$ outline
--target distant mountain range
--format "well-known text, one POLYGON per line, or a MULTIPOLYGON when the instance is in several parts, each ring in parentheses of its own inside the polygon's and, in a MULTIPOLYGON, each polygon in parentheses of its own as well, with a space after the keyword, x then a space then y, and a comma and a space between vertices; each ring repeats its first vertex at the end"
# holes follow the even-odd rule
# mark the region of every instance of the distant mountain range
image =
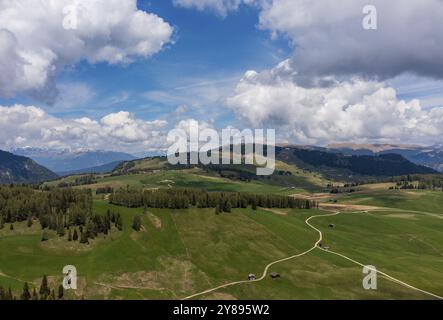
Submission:
POLYGON ((127 161, 136 159, 136 157, 128 153, 109 151, 75 151, 54 149, 38 148, 20 148, 11 150, 12 153, 30 158, 39 164, 57 173, 76 172, 83 173, 79 172, 86 169, 88 170, 105 165, 109 165, 118 161, 127 161))
POLYGON ((0 184, 23 183, 37 183, 54 179, 58 177, 55 173, 38 164, 30 158, 15 155, 11 153, 0 150, 0 184))
MULTIPOLYGON (((368 177, 385 177, 412 174, 431 174, 443 169, 443 148, 438 146, 425 148, 425 147, 406 145, 371 145, 341 144, 326 147, 304 146, 305 147, 285 145, 276 147, 276 158, 283 162, 296 165, 302 169, 318 172, 330 179, 345 180, 368 177)), ((17 155, 0 150, 0 183, 32 183, 55 179, 59 175, 68 175, 90 173, 107 173, 122 167, 143 171, 143 166, 131 167, 132 162, 136 157, 127 153, 107 151, 83 151, 73 152, 66 150, 57 150, 34 148, 14 149, 17 155)), ((166 164, 166 157, 146 158, 148 159, 158 159, 166 164)))
POLYGON ((428 174, 437 173, 434 169, 413 163, 401 155, 392 153, 365 155, 349 155, 338 152, 332 152, 328 149, 317 147, 300 147, 286 146, 286 147, 276 147, 276 158, 281 161, 295 164, 299 167, 321 172, 327 176, 335 178, 339 177, 343 178, 355 175, 364 176, 386 176, 384 177, 412 174, 428 174))
POLYGON ((438 171, 443 172, 443 145, 438 145, 427 147, 413 145, 393 144, 332 144, 327 147, 327 150, 334 152, 339 152, 348 155, 372 155, 393 154, 397 154, 401 155, 410 161, 417 164, 426 166, 438 171))
POLYGON ((63 176, 75 175, 84 174, 94 173, 97 174, 109 173, 111 172, 121 164, 125 161, 116 161, 114 162, 109 163, 99 166, 93 167, 76 170, 63 172, 58 172, 58 175, 63 176))

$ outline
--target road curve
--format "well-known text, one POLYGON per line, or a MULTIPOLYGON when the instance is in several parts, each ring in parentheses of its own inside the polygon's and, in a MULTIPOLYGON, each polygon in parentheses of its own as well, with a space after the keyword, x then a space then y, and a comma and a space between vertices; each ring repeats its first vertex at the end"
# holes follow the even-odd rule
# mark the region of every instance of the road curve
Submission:
POLYGON ((318 244, 322 241, 323 237, 322 232, 309 223, 310 220, 317 217, 324 217, 337 215, 341 212, 335 212, 335 213, 320 215, 311 216, 305 220, 306 224, 319 233, 319 237, 318 241, 314 245, 314 246, 307 250, 301 253, 285 258, 274 261, 268 264, 265 268, 263 273, 261 277, 255 280, 245 280, 227 283, 214 288, 209 289, 189 296, 182 299, 182 300, 186 300, 195 298, 195 297, 210 293, 221 289, 240 284, 258 282, 263 280, 266 278, 268 271, 273 265, 303 256, 309 253, 317 248, 318 244))
MULTIPOLYGON (((303 256, 309 253, 317 248, 327 253, 336 255, 341 257, 349 261, 362 267, 367 266, 351 258, 339 253, 333 251, 327 250, 323 248, 318 246, 323 239, 323 235, 321 231, 310 223, 311 220, 315 218, 320 217, 334 216, 340 214, 340 211, 338 211, 330 214, 312 216, 306 219, 305 222, 309 227, 318 232, 319 238, 313 247, 301 253, 269 263, 265 268, 263 273, 261 277, 255 280, 247 280, 232 282, 191 295, 184 298, 181 300, 187 300, 225 288, 236 285, 240 284, 258 282, 264 280, 269 270, 273 265, 303 256)), ((420 289, 378 270, 376 270, 377 273, 396 283, 406 287, 413 290, 420 292, 433 297, 439 299, 443 300, 443 297, 433 293, 420 289)))

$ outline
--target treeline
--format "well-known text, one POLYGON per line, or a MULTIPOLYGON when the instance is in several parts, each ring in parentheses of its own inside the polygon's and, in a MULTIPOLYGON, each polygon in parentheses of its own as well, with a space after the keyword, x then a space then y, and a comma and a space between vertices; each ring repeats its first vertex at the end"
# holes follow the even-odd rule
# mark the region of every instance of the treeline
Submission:
POLYGON ((80 225, 85 224, 87 217, 91 214, 92 208, 92 196, 90 190, 58 189, 52 189, 49 191, 44 191, 24 186, 9 186, 5 187, 0 187, 0 216, 8 223, 25 221, 30 218, 34 218, 39 220, 46 228, 55 221, 60 222, 60 220, 69 224, 73 224, 80 225))
POLYGON ((443 175, 406 175, 404 176, 393 177, 389 182, 395 182, 396 186, 390 189, 415 189, 426 190, 424 189, 433 190, 443 190, 443 175))
POLYGON ((221 211, 228 212, 233 208, 246 208, 250 206, 254 209, 258 207, 271 208, 290 208, 309 209, 317 207, 319 205, 314 201, 293 198, 286 196, 263 194, 255 194, 232 192, 210 192, 199 189, 168 189, 146 190, 128 187, 114 191, 110 196, 109 201, 112 204, 134 208, 140 207, 151 208, 185 209, 190 207, 207 208, 217 208, 221 211))
POLYGON ((114 189, 112 187, 106 186, 108 187, 100 187, 96 189, 96 195, 107 194, 108 194, 112 193, 114 189))
POLYGON ((71 182, 63 181, 57 184, 58 189, 59 188, 69 188, 75 186, 80 186, 85 185, 96 184, 97 182, 96 176, 93 174, 88 174, 90 175, 85 175, 77 177, 71 182))
POLYGON ((10 229, 14 230, 14 223, 26 221, 29 228, 37 220, 43 230, 41 241, 45 241, 49 239, 47 230, 54 230, 58 236, 63 237, 67 235, 69 241, 74 241, 78 240, 83 243, 88 243, 88 239, 93 239, 99 234, 107 234, 111 229, 113 225, 120 230, 122 229, 122 219, 118 213, 108 212, 105 214, 92 214, 92 194, 90 190, 64 189, 55 188, 46 191, 24 186, 10 186, 6 187, 0 187, 0 229, 4 227, 6 223, 10 223, 10 229))
POLYGON ((59 285, 57 292, 53 289, 50 288, 47 277, 43 276, 41 284, 38 290, 34 287, 32 291, 26 281, 25 283, 22 292, 18 297, 12 291, 10 287, 7 289, 3 288, 0 284, 0 301, 9 300, 62 300, 65 295, 64 289, 62 285, 59 285))

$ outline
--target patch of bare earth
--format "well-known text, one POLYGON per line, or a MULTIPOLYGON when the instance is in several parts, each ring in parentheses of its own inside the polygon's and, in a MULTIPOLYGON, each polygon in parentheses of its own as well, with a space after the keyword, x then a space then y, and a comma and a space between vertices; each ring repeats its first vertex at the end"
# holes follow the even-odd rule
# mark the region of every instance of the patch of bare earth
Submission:
POLYGON ((224 293, 218 293, 216 292, 206 297, 204 300, 238 300, 236 297, 230 294, 224 293))
POLYGON ((149 213, 147 214, 150 221, 155 228, 160 229, 162 228, 162 223, 161 219, 152 213, 149 213))
POLYGON ((374 206, 362 205, 350 204, 346 204, 326 203, 320 203, 319 206, 322 209, 332 211, 371 211, 383 209, 384 208, 374 206))
POLYGON ((286 212, 280 211, 275 209, 269 208, 264 208, 265 211, 271 212, 275 214, 285 216, 289 214, 286 212))
POLYGON ((416 214, 406 213, 394 213, 390 214, 384 216, 386 217, 399 218, 403 219, 414 220, 418 220, 416 216, 416 214))
POLYGON ((333 197, 328 193, 314 193, 312 194, 293 194, 289 196, 298 199, 309 200, 314 201, 327 200, 333 197))

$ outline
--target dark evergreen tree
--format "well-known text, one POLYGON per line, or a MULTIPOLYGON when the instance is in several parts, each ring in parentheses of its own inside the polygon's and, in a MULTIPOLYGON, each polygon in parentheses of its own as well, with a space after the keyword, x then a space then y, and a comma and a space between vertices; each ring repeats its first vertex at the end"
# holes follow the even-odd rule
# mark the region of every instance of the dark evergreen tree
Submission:
POLYGON ((88 236, 87 236, 86 232, 82 232, 80 236, 80 243, 85 244, 89 244, 88 236))
POLYGON ((38 295, 35 287, 34 287, 32 295, 32 300, 38 300, 38 295))
POLYGON ((31 295, 29 291, 28 283, 26 281, 23 288, 22 296, 21 294, 21 300, 29 300, 31 299, 31 295))
POLYGON ((58 299, 63 299, 64 295, 64 290, 63 285, 59 285, 58 290, 58 296, 57 294, 58 299))
POLYGON ((139 217, 138 215, 134 217, 132 227, 135 231, 139 232, 140 231, 142 226, 142 222, 140 216, 139 217))
POLYGON ((32 216, 28 216, 27 223, 27 227, 30 228, 31 227, 33 223, 32 218, 32 216))
POLYGON ((47 232, 45 230, 42 232, 41 241, 44 242, 49 240, 49 238, 47 232))
POLYGON ((42 297, 45 301, 46 300, 50 293, 50 289, 48 283, 47 277, 45 274, 42 279, 42 280, 39 292, 41 299, 42 297))
POLYGON ((77 241, 78 239, 78 234, 77 229, 74 229, 73 235, 72 239, 74 240, 72 241, 77 241))

